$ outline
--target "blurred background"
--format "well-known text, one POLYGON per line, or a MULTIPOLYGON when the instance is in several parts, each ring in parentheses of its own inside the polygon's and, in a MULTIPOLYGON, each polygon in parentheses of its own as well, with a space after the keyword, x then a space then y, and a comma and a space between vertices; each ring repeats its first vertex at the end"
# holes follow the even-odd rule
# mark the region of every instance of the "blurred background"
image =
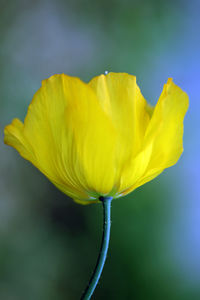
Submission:
POLYGON ((102 211, 101 205, 82 206, 74 203, 54 187, 36 168, 19 156, 15 150, 3 144, 3 128, 15 117, 24 119, 28 105, 43 80, 56 73, 65 73, 79 77, 85 81, 105 71, 125 72, 137 75, 137 81, 145 98, 151 103, 155 104, 168 77, 173 77, 175 83, 188 93, 190 100, 190 107, 185 120, 184 153, 176 166, 167 170, 156 179, 135 191, 127 197, 114 201, 112 207, 112 222, 110 247, 108 257, 100 283, 95 292, 94 299, 130 299, 179 300, 200 299, 200 194, 199 190, 200 170, 199 148, 200 144, 199 92, 200 80, 200 0, 170 0, 166 1, 154 0, 84 0, 28 0, 12 1, 0 0, 0 128, 1 132, 0 149, 0 300, 53 300, 78 300, 87 283, 96 262, 101 239, 102 211))

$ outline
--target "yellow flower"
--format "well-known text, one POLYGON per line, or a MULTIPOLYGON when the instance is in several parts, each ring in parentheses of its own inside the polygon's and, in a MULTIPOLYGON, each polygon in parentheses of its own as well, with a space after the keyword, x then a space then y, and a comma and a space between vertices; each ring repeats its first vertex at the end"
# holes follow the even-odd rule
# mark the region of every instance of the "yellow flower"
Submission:
POLYGON ((71 197, 76 201, 83 204, 97 202, 100 196, 111 196, 115 198, 125 195, 159 175, 165 169, 175 164, 183 151, 182 141, 183 137, 183 119, 188 107, 188 95, 173 83, 171 78, 166 83, 156 106, 151 108, 142 95, 136 83, 136 77, 125 73, 110 73, 106 75, 101 75, 94 78, 87 84, 83 82, 78 78, 68 76, 64 74, 53 76, 42 82, 42 86, 34 96, 23 124, 19 119, 14 119, 11 124, 5 127, 5 143, 15 148, 21 156, 28 160, 47 176, 51 182, 63 192, 71 197))

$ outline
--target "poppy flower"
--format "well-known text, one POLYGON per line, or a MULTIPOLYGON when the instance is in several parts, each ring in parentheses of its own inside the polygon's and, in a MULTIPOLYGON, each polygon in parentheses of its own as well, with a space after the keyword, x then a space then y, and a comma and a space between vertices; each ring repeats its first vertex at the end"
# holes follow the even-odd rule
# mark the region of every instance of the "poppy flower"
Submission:
POLYGON ((14 119, 11 124, 5 127, 5 143, 15 148, 21 156, 29 161, 41 171, 56 187, 79 203, 84 204, 98 202, 100 197, 108 197, 117 198, 125 195, 159 175, 165 169, 175 164, 178 160, 183 150, 183 120, 188 107, 188 96, 170 78, 166 83, 155 107, 150 106, 144 98, 136 82, 136 77, 125 73, 110 73, 95 77, 89 83, 85 83, 78 78, 62 74, 53 76, 43 81, 41 86, 34 96, 23 123, 18 119, 14 119))

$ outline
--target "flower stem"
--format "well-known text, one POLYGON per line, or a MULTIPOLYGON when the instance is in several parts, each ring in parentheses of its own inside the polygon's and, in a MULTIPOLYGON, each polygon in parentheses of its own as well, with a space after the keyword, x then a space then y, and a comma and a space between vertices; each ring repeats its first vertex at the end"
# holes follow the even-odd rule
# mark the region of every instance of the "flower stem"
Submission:
POLYGON ((110 218, 111 214, 110 215, 112 197, 100 197, 99 200, 102 201, 103 207, 104 220, 103 229, 103 234, 102 239, 101 246, 97 262, 94 270, 90 280, 81 298, 81 300, 89 300, 91 297, 97 285, 101 275, 105 262, 107 254, 109 244, 110 236, 110 230, 111 222, 110 218))

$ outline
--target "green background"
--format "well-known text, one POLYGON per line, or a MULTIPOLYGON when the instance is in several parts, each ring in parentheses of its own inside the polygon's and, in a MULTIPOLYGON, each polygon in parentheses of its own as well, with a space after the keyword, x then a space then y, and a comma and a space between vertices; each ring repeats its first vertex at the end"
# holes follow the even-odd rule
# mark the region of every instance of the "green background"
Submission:
POLYGON ((55 188, 36 168, 19 156, 15 150, 3 144, 3 128, 15 117, 24 119, 28 105, 43 80, 56 73, 64 73, 79 77, 86 81, 105 71, 124 72, 134 74, 144 96, 151 104, 155 104, 168 77, 173 77, 175 83, 188 93, 190 98, 190 108, 185 121, 184 147, 185 151, 177 165, 167 170, 154 180, 138 189, 126 197, 113 201, 111 236, 108 258, 99 284, 94 295, 94 299, 181 300, 200 299, 200 202, 199 192, 200 170, 199 148, 200 144, 199 123, 200 100, 199 96, 200 74, 200 2, 196 0, 158 1, 103 0, 99 1, 85 0, 65 0, 6 1, 0 0, 0 128, 1 132, 0 151, 0 300, 51 300, 78 299, 87 283, 96 261, 101 238, 102 210, 101 205, 82 206, 75 203, 55 188))

